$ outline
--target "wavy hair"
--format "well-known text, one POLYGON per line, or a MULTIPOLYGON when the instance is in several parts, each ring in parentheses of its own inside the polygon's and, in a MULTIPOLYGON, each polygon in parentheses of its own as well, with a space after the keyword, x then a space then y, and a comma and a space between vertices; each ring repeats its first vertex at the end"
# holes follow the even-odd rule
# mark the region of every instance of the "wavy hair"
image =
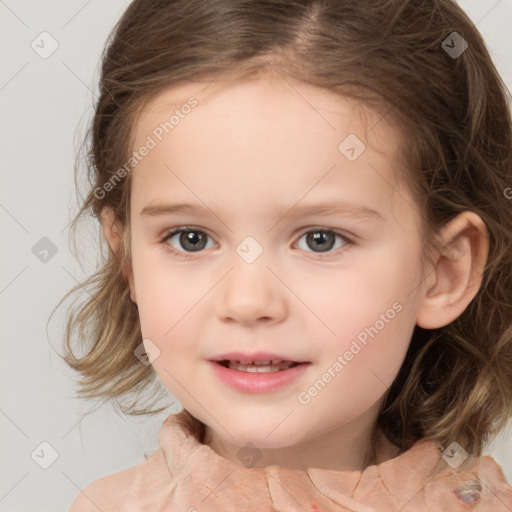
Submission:
POLYGON ((387 393, 377 423, 389 440, 405 451, 419 438, 433 438, 443 446, 455 441, 478 456, 486 443, 503 428, 512 414, 512 148, 510 94, 494 66, 480 33, 454 0, 133 0, 113 29, 104 48, 95 111, 83 143, 90 189, 71 225, 74 233, 80 220, 90 214, 98 220, 104 208, 111 208, 123 231, 121 248, 115 253, 110 249, 96 272, 65 295, 64 299, 86 289, 85 300, 68 308, 64 360, 80 374, 80 397, 112 399, 118 404, 128 398, 132 403, 120 405, 125 414, 151 414, 162 411, 139 406, 144 392, 159 381, 152 367, 141 364, 133 352, 142 340, 137 308, 130 299, 129 288, 122 269, 130 260, 130 174, 105 194, 99 193, 131 156, 134 125, 149 100, 172 87, 202 80, 234 79, 271 69, 362 102, 403 133, 402 157, 407 164, 399 178, 410 188, 423 214, 423 252, 426 262, 441 226, 466 209, 480 215, 488 228, 490 248, 480 290, 462 314, 450 324, 430 331, 416 326, 404 363, 387 393), (459 56, 449 52, 462 37, 468 46, 459 56), (79 357, 75 352, 80 345, 86 351, 79 357))

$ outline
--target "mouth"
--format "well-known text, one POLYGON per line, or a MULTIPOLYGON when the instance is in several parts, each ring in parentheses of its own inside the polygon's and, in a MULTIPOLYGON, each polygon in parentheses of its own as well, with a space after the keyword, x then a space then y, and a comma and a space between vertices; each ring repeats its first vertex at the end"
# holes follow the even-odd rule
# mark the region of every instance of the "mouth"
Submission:
POLYGON ((243 363, 237 360, 222 360, 214 362, 229 369, 246 372, 255 373, 267 373, 284 371, 304 363, 279 360, 270 360, 254 361, 250 363, 243 363))
POLYGON ((287 356, 262 352, 247 354, 236 352, 222 354, 208 361, 212 366, 214 375, 224 384, 239 392, 251 394, 258 394, 275 392, 302 377, 312 363, 305 361, 291 360, 287 356))

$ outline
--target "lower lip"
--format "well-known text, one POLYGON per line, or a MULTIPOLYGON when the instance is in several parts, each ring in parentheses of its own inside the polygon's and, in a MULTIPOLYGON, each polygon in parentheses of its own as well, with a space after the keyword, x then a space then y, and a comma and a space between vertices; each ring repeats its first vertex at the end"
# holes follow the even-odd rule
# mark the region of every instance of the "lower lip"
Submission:
POLYGON ((271 392, 289 383, 303 374, 306 370, 310 363, 302 363, 289 369, 280 371, 262 373, 241 371, 228 368, 214 361, 209 361, 213 366, 213 370, 220 380, 231 387, 240 391, 254 394, 271 392))

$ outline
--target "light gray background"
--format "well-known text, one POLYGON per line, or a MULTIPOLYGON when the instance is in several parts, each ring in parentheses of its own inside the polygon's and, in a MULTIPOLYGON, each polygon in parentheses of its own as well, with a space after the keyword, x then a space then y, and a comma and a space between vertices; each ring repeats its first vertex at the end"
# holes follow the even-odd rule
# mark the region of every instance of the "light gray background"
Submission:
MULTIPOLYGON (((158 432, 164 418, 182 408, 178 403, 154 418, 120 418, 110 405, 104 405, 84 419, 80 416, 95 405, 74 399, 73 373, 56 357, 55 350, 61 351, 64 308, 60 308, 46 329, 46 323, 53 308, 67 291, 90 272, 98 259, 97 233, 92 229, 79 240, 85 263, 81 268, 69 250, 67 226, 76 208, 73 175, 75 151, 92 111, 93 96, 98 76, 100 52, 110 29, 128 5, 129 0, 0 0, 0 40, 1 62, 0 86, 1 124, 0 130, 1 180, 0 216, 2 257, 0 284, 2 343, 0 347, 1 381, 0 429, 1 435, 0 512, 35 512, 67 510, 80 489, 95 479, 142 462, 144 452, 151 453, 158 445, 158 432), (58 49, 44 60, 30 46, 44 30, 58 42, 58 49), (50 238, 58 252, 45 263, 36 258, 31 249, 43 237, 50 238), (59 456, 48 469, 42 469, 35 460, 43 462, 51 456, 51 448, 39 445, 45 441, 55 449, 59 456)), ((460 3, 485 37, 498 69, 511 89, 512 83, 512 0, 465 0, 460 3)), ((502 466, 508 479, 512 483, 512 436, 503 435, 487 450, 502 466)))

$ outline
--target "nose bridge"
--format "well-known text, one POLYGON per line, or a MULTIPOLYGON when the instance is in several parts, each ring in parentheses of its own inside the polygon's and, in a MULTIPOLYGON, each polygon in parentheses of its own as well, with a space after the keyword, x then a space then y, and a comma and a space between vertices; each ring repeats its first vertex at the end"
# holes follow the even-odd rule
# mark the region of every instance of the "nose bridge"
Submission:
POLYGON ((248 236, 237 246, 230 261, 231 271, 225 276, 217 308, 219 317, 223 319, 230 319, 244 323, 251 323, 262 319, 271 320, 280 320, 286 312, 286 297, 282 285, 267 267, 269 263, 269 252, 253 237, 248 236))

